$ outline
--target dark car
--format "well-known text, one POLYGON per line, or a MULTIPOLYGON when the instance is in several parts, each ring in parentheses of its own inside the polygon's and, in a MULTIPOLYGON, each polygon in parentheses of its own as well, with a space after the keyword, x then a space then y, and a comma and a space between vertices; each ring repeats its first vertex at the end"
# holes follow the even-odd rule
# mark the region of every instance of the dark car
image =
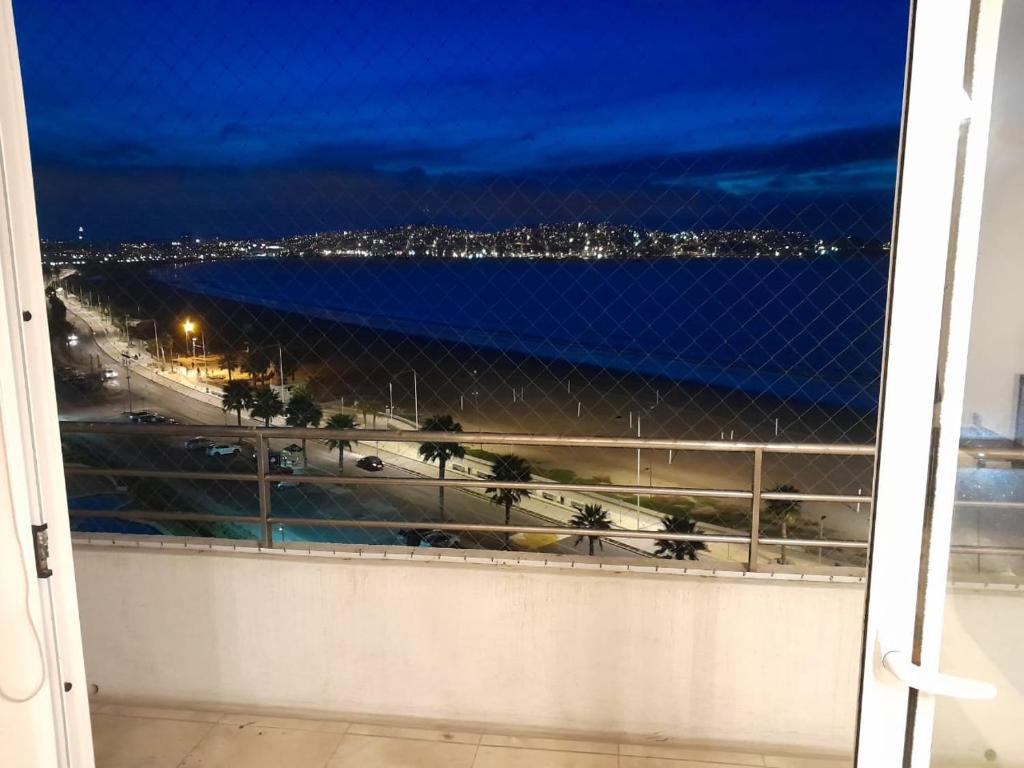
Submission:
POLYGON ((382 471, 384 467, 382 460, 377 456, 364 456, 355 463, 357 467, 366 471, 376 472, 377 471, 382 471))
POLYGON ((138 411, 128 411, 123 414, 131 421, 134 422, 138 422, 147 417, 155 415, 149 411, 143 410, 138 411))
POLYGON ((177 422, 172 418, 153 413, 150 413, 133 420, 139 423, 150 424, 173 424, 177 422))
POLYGON ((432 530, 425 532, 413 529, 399 529, 397 532, 406 546, 415 547, 461 548, 458 536, 441 530, 432 530))

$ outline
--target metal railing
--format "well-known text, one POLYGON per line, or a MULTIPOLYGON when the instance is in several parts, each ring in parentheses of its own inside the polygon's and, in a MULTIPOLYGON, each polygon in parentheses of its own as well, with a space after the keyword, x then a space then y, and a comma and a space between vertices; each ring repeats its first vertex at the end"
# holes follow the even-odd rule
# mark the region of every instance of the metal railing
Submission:
POLYGON ((178 437, 191 437, 199 433, 226 439, 248 439, 254 446, 256 457, 255 472, 186 471, 66 465, 66 475, 141 478, 161 480, 250 482, 258 484, 259 516, 123 510, 110 511, 72 510, 72 517, 187 522, 230 522, 259 525, 262 546, 272 547, 274 525, 379 529, 431 530, 510 534, 531 533, 628 541, 638 539, 747 545, 747 569, 758 570, 758 553, 761 545, 866 551, 867 541, 770 537, 759 534, 762 503, 780 501, 871 504, 871 497, 859 494, 833 494, 769 491, 763 490, 763 462, 765 454, 789 454, 873 457, 874 446, 674 440, 659 438, 628 438, 453 432, 239 426, 127 424, 65 421, 60 423, 62 435, 89 434, 178 437), (490 479, 324 475, 286 475, 288 483, 334 486, 446 487, 479 491, 492 488, 507 489, 723 499, 749 502, 750 530, 735 535, 703 532, 687 533, 616 528, 592 529, 550 525, 527 526, 448 522, 379 521, 332 518, 281 517, 273 515, 270 488, 283 477, 271 471, 269 440, 305 439, 394 443, 454 443, 480 445, 543 446, 589 448, 656 449, 751 455, 753 468, 748 490, 628 484, 596 484, 546 481, 504 482, 490 479))
MULTIPOLYGON (((874 446, 791 443, 730 442, 637 438, 397 430, 381 430, 203 425, 162 425, 64 421, 60 423, 62 435, 89 434, 191 437, 199 431, 211 436, 253 440, 256 454, 255 472, 182 471, 66 465, 66 475, 161 479, 165 480, 250 482, 259 484, 259 515, 235 515, 139 510, 72 510, 71 517, 161 521, 258 524, 261 546, 274 547, 273 530, 274 525, 404 530, 434 530, 471 533, 538 534, 617 540, 655 540, 747 545, 746 569, 759 571, 758 553, 761 546, 851 550, 867 550, 868 541, 764 536, 759 533, 762 503, 776 501, 872 504, 872 496, 858 494, 781 492, 763 490, 764 455, 874 456, 874 446), (696 488, 671 486, 572 483, 545 481, 517 482, 461 478, 287 475, 288 482, 325 486, 379 486, 449 487, 474 491, 492 488, 677 497, 714 498, 749 502, 749 529, 745 534, 685 533, 617 528, 591 529, 552 525, 508 525, 431 521, 392 521, 336 518, 280 517, 273 515, 270 486, 284 477, 271 471, 269 440, 304 438, 397 443, 452 443, 489 445, 640 449, 749 454, 753 458, 749 489, 696 488)), ((1024 547, 954 544, 951 553, 978 556, 1024 556, 1024 547)), ((1024 450, 1003 449, 998 451, 964 450, 965 457, 1003 461, 1024 460, 1024 450)), ((1024 502, 964 500, 955 501, 957 508, 988 508, 1009 511, 1024 511, 1024 502)))

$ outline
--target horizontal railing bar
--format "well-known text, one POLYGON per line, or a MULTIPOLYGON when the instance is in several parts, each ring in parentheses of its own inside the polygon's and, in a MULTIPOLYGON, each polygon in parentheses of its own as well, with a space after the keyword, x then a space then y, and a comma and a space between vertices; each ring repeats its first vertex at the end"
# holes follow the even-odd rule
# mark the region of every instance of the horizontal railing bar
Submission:
POLYGON ((499 481, 486 479, 479 480, 450 478, 442 479, 426 477, 382 477, 295 475, 269 475, 268 479, 274 482, 280 481, 327 485, 442 487, 485 489, 492 488, 537 491, 556 491, 600 493, 616 493, 645 496, 687 496, 711 498, 749 499, 753 496, 750 491, 683 488, 676 487, 637 485, 598 485, 534 481, 528 482, 499 481))
MULTIPOLYGON (((674 496, 747 500, 752 498, 752 492, 743 490, 688 488, 666 486, 556 483, 539 481, 525 482, 507 482, 485 479, 478 480, 449 478, 443 479, 423 477, 384 478, 352 476, 304 475, 269 473, 267 482, 293 482, 318 485, 373 485, 430 487, 495 488, 526 490, 592 493, 615 493, 646 496, 674 496)), ((70 475, 135 477, 169 480, 222 480, 255 482, 259 480, 258 474, 237 473, 66 466, 65 473, 70 475)), ((763 500, 784 500, 841 503, 871 503, 871 496, 844 495, 785 493, 765 493, 761 494, 763 500)))
POLYGON ((257 516, 223 515, 211 514, 150 511, 139 511, 123 510, 109 511, 69 510, 69 516, 73 518, 92 518, 140 520, 172 520, 182 522, 222 522, 259 524, 261 519, 257 516))
POLYGON ((1000 509, 1010 509, 1008 510, 1019 509, 1024 510, 1024 502, 990 501, 966 500, 959 500, 954 502, 954 507, 973 508, 1000 509))
POLYGON ((1024 556, 1024 547, 1007 547, 976 545, 952 545, 950 549, 953 554, 986 555, 1001 555, 1024 556))
POLYGON ((771 537, 759 537, 758 542, 763 545, 780 546, 813 547, 855 549, 867 549, 868 545, 868 541, 836 540, 812 539, 806 539, 771 537))
MULTIPOLYGON (((649 532, 611 529, 580 529, 568 527, 534 526, 511 526, 469 523, 455 523, 353 520, 339 519, 279 517, 271 516, 267 522, 272 525, 382 529, 439 530, 465 532, 534 533, 605 538, 629 538, 749 544, 750 537, 739 535, 697 534, 681 534, 658 531, 649 532)), ((74 518, 115 518, 131 520, 172 520, 182 522, 230 522, 259 524, 262 520, 258 517, 124 510, 96 512, 84 510, 73 510, 68 513, 74 518)))
POLYGON ((989 449, 973 448, 961 448, 961 453, 976 459, 986 460, 1007 461, 1024 461, 1024 449, 998 448, 989 449))
MULTIPOLYGON (((66 475, 87 476, 106 476, 129 477, 171 480, 218 480, 256 482, 260 479, 257 474, 217 472, 136 469, 70 466, 65 466, 64 471, 66 475)), ((280 478, 291 477, 286 475, 268 475, 268 480, 275 481, 280 478)))
POLYGON ((510 526, 474 523, 449 523, 351 520, 331 520, 315 518, 270 517, 269 522, 274 525, 297 525, 317 527, 353 527, 360 528, 434 530, 465 532, 530 533, 607 538, 621 538, 749 544, 750 537, 741 535, 693 534, 670 533, 663 531, 642 531, 611 529, 600 530, 566 527, 544 526, 510 526))
POLYGON ((761 495, 762 500, 800 501, 819 502, 846 503, 863 503, 870 504, 873 498, 869 496, 858 495, 798 493, 792 493, 770 492, 765 491, 761 495))
POLYGON ((256 437, 262 434, 265 438, 286 439, 335 439, 365 442, 452 442, 466 444, 563 446, 570 447, 670 449, 679 451, 750 452, 759 449, 767 453, 860 456, 874 456, 874 445, 859 445, 749 442, 745 441, 709 441, 655 438, 546 435, 476 432, 431 432, 411 430, 337 430, 326 428, 272 427, 190 424, 156 424, 61 421, 61 431, 67 434, 137 434, 175 436, 192 436, 205 432, 210 435, 230 437, 256 437))

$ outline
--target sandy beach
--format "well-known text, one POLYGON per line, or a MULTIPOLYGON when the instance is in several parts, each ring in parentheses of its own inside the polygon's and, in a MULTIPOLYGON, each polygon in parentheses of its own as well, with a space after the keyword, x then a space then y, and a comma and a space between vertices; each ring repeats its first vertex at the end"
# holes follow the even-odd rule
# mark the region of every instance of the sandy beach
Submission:
MULTIPOLYGON (((281 343, 288 383, 305 383, 327 407, 384 412, 394 403, 394 414, 410 419, 442 413, 450 413, 468 431, 569 435, 637 436, 688 439, 867 444, 873 440, 876 414, 650 377, 337 324, 177 290, 121 269, 95 281, 95 289, 114 300, 115 312, 145 320, 144 306, 155 317, 165 354, 175 342, 180 355, 185 344, 179 324, 187 315, 201 327, 210 356, 261 344, 268 359, 277 359, 277 344, 281 343)), ((725 453, 642 451, 638 460, 636 449, 576 449, 523 446, 508 449, 527 457, 539 473, 572 474, 589 482, 635 483, 647 484, 702 488, 748 488, 751 481, 751 457, 725 453)), ((806 492, 854 493, 870 489, 872 462, 866 458, 775 456, 765 459, 765 487, 786 483, 806 492)), ((862 523, 851 526, 868 534, 866 509, 862 523)), ((715 518, 715 509, 702 505, 707 520, 715 518)), ((139 337, 153 345, 152 331, 139 337)), ((843 535, 855 533, 848 524, 843 535)))

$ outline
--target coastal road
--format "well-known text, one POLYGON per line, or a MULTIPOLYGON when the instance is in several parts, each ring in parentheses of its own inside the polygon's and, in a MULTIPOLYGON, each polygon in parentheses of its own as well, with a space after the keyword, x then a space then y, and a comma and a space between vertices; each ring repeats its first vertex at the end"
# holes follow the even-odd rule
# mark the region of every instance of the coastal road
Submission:
MULTIPOLYGON (((272 491, 272 514, 282 516, 428 522, 439 519, 436 488, 391 487, 382 482, 380 486, 340 487, 299 486, 272 491)), ((78 329, 79 341, 73 348, 56 343, 54 350, 55 366, 67 365, 86 371, 106 366, 117 371, 119 376, 92 394, 79 394, 66 384, 58 387, 61 419, 122 421, 128 408, 128 376, 133 372, 104 352, 81 317, 69 306, 69 316, 78 329)), ((86 436, 69 441, 85 453, 119 466, 136 468, 252 471, 248 460, 211 457, 185 450, 182 439, 86 436)), ((257 514, 258 494, 255 484, 232 482, 176 483, 150 484, 147 495, 151 503, 162 496, 182 509, 220 514, 257 514)), ((133 410, 149 409, 172 417, 180 422, 201 425, 235 424, 235 417, 216 406, 136 374, 131 376, 131 398, 133 410)), ((397 533, 389 530, 348 528, 301 528, 282 525, 273 534, 288 540, 315 540, 354 543, 403 543, 397 533)), ((446 495, 446 519, 452 522, 501 523, 502 510, 478 496, 450 490, 446 495)), ((337 472, 337 453, 330 453, 316 441, 308 441, 310 469, 325 473, 337 472)), ((586 552, 586 544, 575 545, 572 539, 562 539, 543 551, 581 554, 586 552)), ((462 535, 463 546, 501 548, 500 537, 483 535, 473 539, 462 535)), ((416 476, 401 468, 387 465, 384 471, 373 475, 381 480, 416 476)), ((345 473, 367 474, 354 466, 361 453, 345 451, 345 473)), ((539 520, 518 510, 513 512, 512 524, 537 525, 539 520)), ((608 542, 604 553, 625 556, 629 552, 608 542)))

